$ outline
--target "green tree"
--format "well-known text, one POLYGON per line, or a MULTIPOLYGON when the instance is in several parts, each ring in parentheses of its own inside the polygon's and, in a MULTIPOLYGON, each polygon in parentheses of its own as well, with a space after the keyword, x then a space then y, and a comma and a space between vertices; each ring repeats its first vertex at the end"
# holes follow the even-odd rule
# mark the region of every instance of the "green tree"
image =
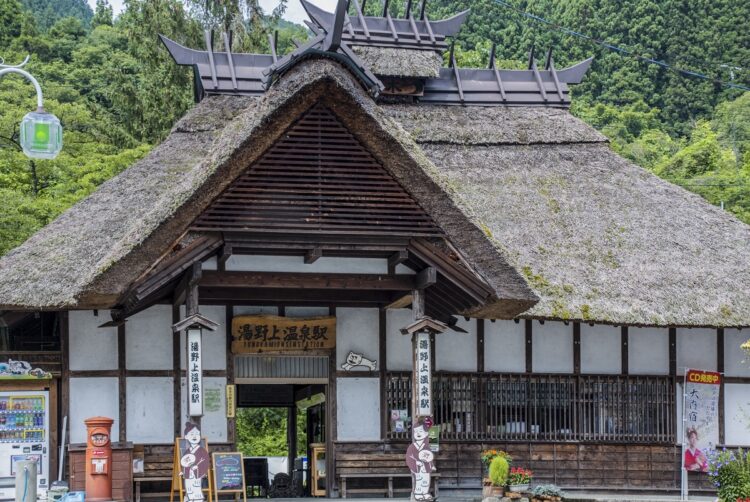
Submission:
POLYGON ((204 29, 214 30, 218 32, 234 32, 233 49, 239 52, 255 52, 268 50, 268 36, 276 25, 285 11, 287 0, 278 0, 275 8, 269 13, 265 13, 260 5, 259 0, 188 0, 192 12, 201 23, 204 29))
POLYGON ((45 31, 54 25, 59 20, 66 17, 75 17, 87 28, 90 24, 93 13, 86 0, 22 0, 24 8, 33 13, 40 29, 45 31))
MULTIPOLYGON (((288 446, 286 434, 287 428, 287 408, 239 408, 237 412, 237 428, 238 448, 246 456, 286 456, 288 452, 288 446)), ((305 455, 306 435, 305 422, 305 413, 297 413, 297 442, 298 448, 297 455, 305 455)))
POLYGON ((113 11, 112 7, 107 0, 97 0, 96 4, 96 8, 91 23, 92 29, 102 25, 111 26, 113 25, 113 11))

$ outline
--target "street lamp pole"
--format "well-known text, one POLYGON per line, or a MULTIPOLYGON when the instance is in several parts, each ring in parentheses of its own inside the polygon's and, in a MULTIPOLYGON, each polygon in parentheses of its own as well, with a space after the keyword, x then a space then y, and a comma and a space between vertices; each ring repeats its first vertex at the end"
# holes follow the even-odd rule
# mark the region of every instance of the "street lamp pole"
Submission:
POLYGON ((16 66, 9 66, 0 63, 0 79, 7 74, 14 73, 21 75, 34 85, 37 96, 37 109, 27 114, 22 120, 20 127, 20 142, 24 153, 30 158, 53 159, 58 155, 62 148, 62 127, 60 121, 55 115, 45 112, 43 105, 43 96, 41 87, 36 79, 28 72, 20 68, 29 61, 28 55, 23 62, 16 66))
MULTIPOLYGON (((16 67, 10 67, 8 68, 0 69, 0 78, 6 74, 11 73, 15 73, 19 74, 23 76, 33 84, 36 90, 37 96, 37 112, 44 113, 43 104, 43 96, 41 88, 38 82, 31 74, 26 71, 16 67)), ((1 64, 0 68, 2 68, 1 64)))

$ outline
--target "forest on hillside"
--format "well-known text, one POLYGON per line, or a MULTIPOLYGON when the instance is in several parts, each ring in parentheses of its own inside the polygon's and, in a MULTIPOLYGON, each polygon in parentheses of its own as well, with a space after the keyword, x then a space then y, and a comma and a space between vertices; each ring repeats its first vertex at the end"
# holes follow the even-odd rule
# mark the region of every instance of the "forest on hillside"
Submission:
MULTIPOLYGON (((725 0, 428 0, 427 13, 431 19, 445 18, 471 5, 472 12, 455 44, 459 66, 487 66, 492 42, 497 44, 498 67, 523 67, 533 45, 540 59, 550 46, 558 68, 594 55, 594 65, 582 84, 575 88, 572 112, 607 135, 617 151, 652 172, 697 193, 750 224, 750 93, 724 84, 750 86, 750 3, 725 0), (669 64, 672 70, 626 55, 622 49, 669 64), (558 25, 591 37, 587 40, 558 30, 558 25), (684 75, 679 69, 705 74, 709 80, 684 75), (546 23, 524 16, 521 11, 547 19, 546 23)), ((267 51, 267 34, 278 29, 280 52, 292 50, 292 40, 303 40, 309 35, 306 28, 281 20, 287 0, 280 1, 273 12, 262 12, 256 0, 126 0, 124 12, 115 17, 106 0, 99 0, 93 12, 84 0, 0 0, 0 55, 7 64, 17 64, 29 53, 32 62, 26 67, 41 81, 47 109, 60 117, 65 128, 65 149, 55 161, 27 160, 18 147, 18 122, 34 105, 34 88, 15 75, 0 80, 0 254, 6 253, 104 181, 142 157, 167 134, 172 125, 192 104, 192 76, 190 70, 176 66, 156 37, 160 33, 189 46, 201 46, 203 28, 233 29, 235 51, 267 51)), ((393 16, 403 12, 405 2, 390 1, 393 16)), ((369 0, 365 9, 374 12, 382 8, 382 0, 369 0)))

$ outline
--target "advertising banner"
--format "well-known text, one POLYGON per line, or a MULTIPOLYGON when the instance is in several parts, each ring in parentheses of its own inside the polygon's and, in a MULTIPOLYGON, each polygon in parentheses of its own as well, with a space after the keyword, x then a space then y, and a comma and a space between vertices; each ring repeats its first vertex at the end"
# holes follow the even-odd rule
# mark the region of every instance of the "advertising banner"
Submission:
POLYGON ((688 369, 685 373, 683 419, 684 428, 683 441, 683 468, 688 471, 708 472, 707 452, 716 447, 719 440, 719 398, 721 379, 720 373, 693 369, 688 369))

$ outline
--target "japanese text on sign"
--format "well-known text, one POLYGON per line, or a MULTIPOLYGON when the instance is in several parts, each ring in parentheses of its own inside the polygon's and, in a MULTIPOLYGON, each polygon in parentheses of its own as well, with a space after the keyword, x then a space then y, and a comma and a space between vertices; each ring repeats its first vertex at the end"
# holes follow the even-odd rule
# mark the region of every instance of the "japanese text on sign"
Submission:
POLYGON ((190 329, 187 333, 188 358, 187 363, 188 367, 187 380, 188 412, 189 416, 203 416, 203 397, 202 374, 202 346, 201 331, 196 329, 190 329))
POLYGON ((416 412, 417 416, 431 416, 432 412, 431 361, 430 335, 426 332, 418 332, 416 336, 415 371, 417 394, 417 408, 416 412))
POLYGON ((237 353, 279 352, 298 351, 317 349, 329 349, 335 347, 336 317, 327 317, 304 319, 290 318, 275 316, 241 316, 233 318, 232 325, 232 352, 237 353))
POLYGON ((719 440, 718 426, 719 422, 719 397, 721 377, 719 373, 714 372, 688 369, 685 376, 683 421, 684 425, 683 443, 684 469, 698 471, 706 471, 708 467, 706 452, 715 448, 719 440))

